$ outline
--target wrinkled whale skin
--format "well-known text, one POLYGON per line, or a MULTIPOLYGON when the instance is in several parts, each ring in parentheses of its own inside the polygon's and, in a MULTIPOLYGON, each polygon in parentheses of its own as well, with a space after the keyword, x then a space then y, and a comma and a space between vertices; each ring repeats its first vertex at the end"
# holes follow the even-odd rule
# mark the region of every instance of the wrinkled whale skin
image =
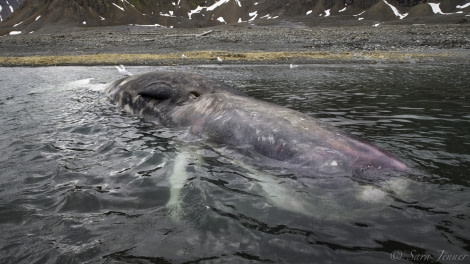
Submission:
POLYGON ((355 138, 339 129, 300 112, 250 97, 224 83, 197 74, 173 72, 152 72, 124 78, 113 83, 107 88, 108 97, 120 107, 147 120, 157 122, 164 126, 189 128, 190 133, 206 138, 210 141, 243 149, 249 149, 270 159, 292 166, 306 169, 313 174, 325 174, 343 172, 349 175, 354 171, 372 168, 378 170, 386 169, 397 170, 408 170, 407 165, 392 155, 362 140, 355 138))

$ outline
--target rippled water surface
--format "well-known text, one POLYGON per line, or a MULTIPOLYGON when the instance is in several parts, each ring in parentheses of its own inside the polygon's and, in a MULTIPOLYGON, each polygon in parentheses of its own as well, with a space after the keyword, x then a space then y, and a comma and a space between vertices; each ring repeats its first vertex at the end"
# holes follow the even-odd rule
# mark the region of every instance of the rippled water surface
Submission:
POLYGON ((134 73, 162 70, 191 71, 225 81, 254 97, 292 108, 328 122, 392 152, 414 169, 412 174, 372 181, 362 181, 349 177, 325 178, 300 178, 282 171, 268 170, 240 161, 229 147, 212 145, 204 140, 181 141, 184 131, 161 127, 124 113, 109 102, 103 92, 105 85, 119 78, 114 67, 0 68, 0 148, 0 263, 388 263, 470 263, 470 68, 466 65, 405 65, 302 65, 292 70, 286 65, 264 66, 249 65, 235 66, 216 65, 169 67, 127 67, 134 73))

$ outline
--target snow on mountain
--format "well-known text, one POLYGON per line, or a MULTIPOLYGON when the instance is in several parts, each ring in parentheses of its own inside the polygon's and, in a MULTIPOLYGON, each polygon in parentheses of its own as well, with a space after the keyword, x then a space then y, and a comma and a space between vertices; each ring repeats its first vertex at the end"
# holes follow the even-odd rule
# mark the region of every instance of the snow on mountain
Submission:
POLYGON ((401 14, 399 11, 396 7, 390 4, 385 0, 382 1, 386 4, 391 8, 395 15, 396 16, 400 19, 404 19, 408 14, 409 13, 401 14))
POLYGON ((0 0, 0 22, 7 18, 8 15, 12 13, 16 9, 20 6, 23 1, 24 0, 0 0))
POLYGON ((470 7, 470 2, 468 3, 467 3, 463 5, 457 5, 456 8, 460 9, 464 9, 470 7))
POLYGON ((0 35, 4 35, 7 30, 26 33, 57 25, 65 25, 85 27, 122 25, 157 25, 167 27, 192 27, 211 26, 223 24, 250 23, 255 24, 264 20, 284 20, 292 19, 303 22, 313 24, 320 19, 331 21, 340 19, 344 20, 369 21, 371 25, 393 20, 406 21, 416 17, 440 15, 459 15, 464 18, 470 14, 470 0, 442 0, 438 1, 428 0, 316 0, 167 0, 27 0, 0 0, 0 31, 0 35))
POLYGON ((429 3, 429 5, 430 5, 432 9, 434 14, 440 14, 445 15, 450 14, 452 13, 443 13, 441 9, 440 8, 440 3, 429 3))

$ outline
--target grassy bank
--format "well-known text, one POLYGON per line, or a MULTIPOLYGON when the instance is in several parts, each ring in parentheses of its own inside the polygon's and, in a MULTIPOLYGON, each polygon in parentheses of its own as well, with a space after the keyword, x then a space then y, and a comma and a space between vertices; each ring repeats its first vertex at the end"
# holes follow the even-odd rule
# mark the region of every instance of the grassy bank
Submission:
POLYGON ((161 65, 219 63, 216 58, 220 57, 223 61, 222 63, 265 63, 269 62, 276 63, 305 63, 345 61, 375 61, 394 62, 425 61, 447 57, 448 53, 432 53, 434 54, 385 51, 359 52, 342 52, 338 53, 330 52, 240 52, 218 51, 194 51, 185 53, 186 58, 182 59, 182 53, 152 54, 111 54, 77 55, 39 56, 17 57, 0 57, 0 66, 43 66, 66 65, 115 65, 119 64, 134 65, 161 65))

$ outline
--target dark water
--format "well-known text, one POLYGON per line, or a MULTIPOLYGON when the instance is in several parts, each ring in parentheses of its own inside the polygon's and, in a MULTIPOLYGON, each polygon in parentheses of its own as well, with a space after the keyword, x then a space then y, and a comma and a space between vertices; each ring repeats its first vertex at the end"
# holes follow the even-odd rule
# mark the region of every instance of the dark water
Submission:
POLYGON ((105 84, 120 77, 113 67, 0 68, 0 148, 0 263, 470 263, 470 66, 409 64, 405 65, 304 65, 291 70, 286 66, 244 66, 128 67, 133 73, 164 69, 192 71, 223 80, 255 97, 293 108, 334 124, 397 155, 417 171, 412 174, 376 182, 359 182, 347 177, 334 179, 314 178, 300 182, 293 175, 260 169, 254 164, 244 164, 236 159, 230 149, 200 141, 186 142, 179 140, 184 132, 160 127, 125 114, 109 103, 102 91, 105 84))

